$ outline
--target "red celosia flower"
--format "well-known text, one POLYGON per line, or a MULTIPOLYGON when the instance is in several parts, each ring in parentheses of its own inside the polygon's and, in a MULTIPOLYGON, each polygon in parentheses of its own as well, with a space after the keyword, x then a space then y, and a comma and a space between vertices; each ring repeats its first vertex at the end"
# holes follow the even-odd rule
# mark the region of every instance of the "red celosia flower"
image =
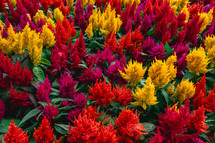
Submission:
POLYGON ((190 114, 189 118, 188 127, 190 130, 197 131, 201 133, 202 132, 208 132, 205 130, 207 130, 209 126, 208 125, 204 123, 206 118, 208 117, 204 116, 205 112, 205 110, 204 106, 200 106, 202 107, 198 107, 198 109, 191 114, 190 114))
POLYGON ((163 141, 163 138, 161 135, 161 133, 158 126, 157 128, 157 132, 153 138, 149 139, 149 143, 163 143, 162 139, 163 141))
POLYGON ((214 94, 215 90, 215 87, 212 92, 212 89, 209 94, 205 99, 205 101, 204 106, 207 112, 214 112, 215 110, 215 105, 214 107, 215 103, 215 92, 214 94))
POLYGON ((96 120, 101 116, 100 113, 97 113, 97 109, 96 106, 91 106, 93 105, 89 106, 83 109, 82 113, 81 111, 81 116, 87 115, 86 116, 91 119, 96 120))
POLYGON ((106 36, 105 43, 106 47, 105 48, 107 47, 108 48, 113 52, 111 53, 115 52, 115 51, 117 47, 116 33, 113 31, 112 32, 111 31, 107 37, 106 36))
POLYGON ((123 49, 127 49, 128 48, 132 45, 133 45, 131 42, 131 31, 129 31, 123 38, 119 40, 119 42, 117 46, 116 52, 121 58, 123 55, 123 49))
POLYGON ((202 5, 199 3, 195 4, 192 4, 189 8, 189 12, 190 18, 192 18, 196 15, 198 15, 198 13, 202 13, 203 11, 203 9, 204 5, 202 5))
POLYGON ((98 83, 98 81, 93 85, 91 86, 93 87, 89 87, 89 99, 92 100, 97 101, 96 104, 103 106, 105 106, 109 104, 115 97, 112 91, 111 85, 110 83, 106 84, 106 80, 105 79, 102 83, 100 79, 98 83))
POLYGON ((179 13, 176 18, 177 20, 178 26, 179 28, 185 25, 186 15, 185 13, 179 13))
POLYGON ((49 9, 49 0, 40 0, 40 3, 43 9, 46 11, 49 9))
POLYGON ((6 0, 1 0, 0 3, 0 11, 3 12, 5 7, 6 7, 5 2, 6 4, 6 0))
POLYGON ((0 120, 2 120, 4 116, 5 112, 5 104, 0 98, 0 120))
POLYGON ((73 46, 74 47, 70 48, 71 53, 72 53, 69 57, 70 60, 72 64, 71 63, 70 69, 73 69, 71 70, 75 69, 80 68, 79 64, 81 64, 81 59, 79 55, 79 53, 77 47, 73 46))
POLYGON ((6 136, 2 139, 7 143, 29 143, 28 139, 29 139, 28 135, 24 132, 23 132, 21 128, 18 128, 15 124, 13 120, 12 120, 9 127, 8 132, 4 135, 6 136))
POLYGON ((196 108, 201 106, 205 104, 205 95, 202 90, 200 90, 200 94, 199 92, 197 96, 194 97, 196 98, 193 98, 193 107, 196 108))
POLYGON ((127 88, 127 87, 123 85, 121 88, 119 86, 115 86, 117 87, 113 89, 113 92, 116 98, 116 101, 121 104, 123 105, 127 105, 131 102, 132 98, 132 96, 130 88, 127 88))
POLYGON ((51 91, 51 87, 52 87, 50 82, 48 78, 48 75, 42 84, 42 82, 41 82, 37 90, 37 92, 36 96, 38 99, 38 100, 43 102, 50 103, 51 101, 49 97, 49 95, 51 91))
POLYGON ((38 129, 34 131, 33 136, 36 142, 39 143, 53 143, 54 139, 54 137, 53 130, 51 129, 49 121, 45 118, 47 117, 44 117, 38 129))
POLYGON ((163 36, 164 36, 168 29, 167 25, 168 27, 168 19, 169 18, 165 17, 163 18, 159 21, 156 22, 155 29, 155 36, 157 39, 161 39, 162 37, 163 36))
POLYGON ((82 31, 79 36, 79 39, 77 39, 75 45, 74 43, 74 47, 78 50, 80 59, 84 58, 87 54, 86 47, 83 36, 83 35, 82 31))
POLYGON ((13 104, 12 108, 16 106, 19 106, 24 107, 29 105, 30 104, 32 103, 29 101, 29 95, 26 93, 29 91, 18 92, 20 91, 15 91, 11 82, 11 90, 7 93, 9 93, 8 97, 12 98, 11 99, 10 103, 11 101, 13 104))
POLYGON ((153 9, 153 7, 151 1, 147 1, 145 7, 144 11, 144 15, 142 16, 146 16, 145 15, 150 13, 153 9))
POLYGON ((206 94, 206 78, 205 73, 204 75, 201 79, 200 82, 196 82, 195 84, 196 90, 195 88, 195 93, 193 98, 194 98, 199 95, 201 91, 202 91, 205 96, 206 94))
POLYGON ((66 31, 70 36, 70 38, 75 36, 76 35, 76 31, 74 27, 74 22, 70 23, 66 17, 65 17, 62 22, 63 27, 67 30, 66 31))
POLYGON ((136 30, 135 28, 135 31, 131 33, 131 39, 132 43, 137 43, 138 44, 142 41, 144 36, 141 34, 139 26, 136 30))
POLYGON ((61 0, 50 0, 50 6, 54 9, 60 6, 62 2, 63 4, 63 1, 61 0))
POLYGON ((143 125, 142 126, 139 122, 139 115, 137 115, 137 110, 134 114, 133 111, 134 110, 127 109, 123 109, 119 115, 118 118, 118 120, 115 120, 115 124, 117 127, 116 131, 117 130, 120 143, 121 142, 131 142, 136 141, 140 139, 140 135, 141 136, 145 134, 141 132, 146 130, 143 125))
POLYGON ((59 8, 62 12, 64 16, 68 16, 71 8, 71 5, 70 5, 66 7, 65 6, 62 2, 59 8))

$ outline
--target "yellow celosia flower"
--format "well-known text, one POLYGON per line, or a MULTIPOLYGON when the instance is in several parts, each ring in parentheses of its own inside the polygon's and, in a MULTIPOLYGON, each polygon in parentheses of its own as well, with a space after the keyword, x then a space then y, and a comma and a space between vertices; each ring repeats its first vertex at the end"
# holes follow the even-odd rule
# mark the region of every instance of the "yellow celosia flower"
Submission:
POLYGON ((130 82, 130 86, 132 87, 136 85, 139 81, 141 81, 146 71, 146 68, 144 69, 143 70, 142 63, 137 63, 139 62, 135 61, 132 63, 132 60, 130 60, 127 65, 127 68, 125 68, 125 73, 119 70, 120 74, 124 80, 125 79, 129 84, 130 82))
POLYGON ((166 90, 169 95, 173 95, 175 88, 174 84, 176 83, 174 82, 173 82, 170 87, 166 88, 168 89, 166 90))
POLYGON ((90 38, 91 39, 93 35, 93 31, 92 24, 91 22, 86 29, 85 32, 90 38))
POLYGON ((131 103, 131 104, 135 105, 139 105, 142 106, 142 107, 145 111, 147 107, 147 105, 154 105, 158 103, 157 101, 157 97, 155 95, 156 93, 154 84, 152 82, 150 77, 148 77, 146 81, 146 83, 143 88, 136 87, 138 88, 135 89, 135 93, 132 91, 133 96, 136 101, 131 103))
POLYGON ((177 70, 175 66, 174 67, 174 62, 176 62, 176 56, 174 55, 172 56, 171 56, 166 60, 168 61, 157 60, 156 58, 155 62, 154 60, 148 71, 148 72, 149 77, 151 77, 152 81, 156 88, 162 88, 167 85, 170 81, 176 77, 177 70))
POLYGON ((52 19, 48 18, 46 22, 48 22, 46 23, 50 25, 55 29, 56 28, 56 24, 55 23, 52 19))
POLYGON ((64 15, 63 14, 60 10, 59 8, 55 8, 54 11, 54 17, 57 21, 58 20, 62 21, 64 19, 64 15))
POLYGON ((16 34, 14 30, 12 25, 11 24, 7 30, 9 38, 8 40, 8 44, 9 46, 7 50, 9 54, 10 53, 13 51, 13 50, 16 44, 16 40, 18 39, 18 34, 16 34))
POLYGON ((179 101, 179 103, 181 103, 185 100, 187 99, 187 98, 189 94, 189 98, 192 98, 194 96, 195 92, 195 87, 192 81, 191 82, 188 80, 184 80, 184 79, 180 82, 181 83, 177 85, 175 94, 173 95, 175 96, 177 101, 179 101))
POLYGON ((198 75, 201 73, 206 73, 210 70, 206 68, 208 67, 207 66, 209 63, 209 58, 207 58, 205 51, 201 46, 200 48, 196 49, 195 49, 187 55, 186 59, 187 59, 189 71, 192 73, 196 73, 198 75))
POLYGON ((81 0, 81 2, 83 6, 90 5, 94 5, 95 4, 95 0, 81 0))
POLYGON ((4 29, 5 25, 0 19, 0 27, 1 31, 0 32, 3 32, 3 27, 4 29))
POLYGON ((16 7, 17 0, 9 0, 9 2, 14 6, 12 7, 16 7))
POLYGON ((74 0, 66 0, 67 4, 67 5, 71 5, 72 8, 73 6, 74 0))
POLYGON ((211 36, 207 36, 205 39, 205 44, 204 42, 205 46, 206 52, 209 52, 207 51, 213 47, 214 44, 215 46, 215 36, 213 35, 211 36))
POLYGON ((179 114, 179 109, 177 108, 178 102, 176 103, 171 107, 170 106, 170 110, 175 111, 177 111, 179 114))
POLYGON ((176 12, 179 6, 181 8, 187 6, 185 5, 189 4, 189 0, 168 0, 169 3, 171 8, 176 12))
POLYGON ((47 45, 47 48, 54 46, 55 42, 55 36, 50 29, 49 29, 47 24, 45 24, 44 26, 43 24, 42 30, 42 34, 41 32, 40 39, 44 40, 43 41, 43 45, 47 45))
POLYGON ((33 18, 36 24, 37 22, 37 21, 42 19, 42 20, 46 21, 47 19, 47 18, 44 14, 42 10, 38 10, 34 17, 33 18))
POLYGON ((136 8, 140 3, 142 1, 138 0, 121 0, 122 5, 124 8, 127 7, 128 4, 130 4, 130 6, 133 5, 134 1, 136 2, 136 8))
POLYGON ((31 38, 28 45, 29 55, 31 59, 33 64, 36 65, 38 65, 41 58, 42 51, 43 47, 43 41, 44 40, 40 39, 40 34, 35 32, 36 31, 32 31, 32 33, 31 33, 33 38, 31 38))
POLYGON ((25 47, 23 45, 23 41, 24 41, 22 33, 19 32, 17 35, 18 35, 16 41, 14 43, 13 52, 14 50, 15 54, 22 54, 24 51, 25 47))
POLYGON ((8 54, 12 52, 12 49, 9 49, 9 43, 7 39, 2 38, 1 33, 0 34, 0 49, 1 49, 3 53, 8 54))
POLYGON ((186 18, 185 22, 188 22, 190 16, 189 11, 187 5, 186 5, 181 9, 180 13, 182 13, 186 14, 186 18))
POLYGON ((203 12, 199 14, 200 16, 200 21, 203 20, 203 22, 201 26, 201 31, 200 29, 201 32, 206 29, 206 26, 210 24, 212 22, 213 18, 213 7, 208 13, 204 12, 203 12))
POLYGON ((95 9, 93 10, 93 14, 90 16, 89 21, 89 25, 88 25, 89 27, 91 23, 92 24, 92 28, 96 30, 99 28, 102 33, 106 35, 107 35, 112 31, 118 32, 122 24, 122 21, 120 19, 120 15, 115 16, 117 15, 116 14, 115 9, 112 10, 110 5, 109 3, 104 13, 101 13, 101 11, 97 9, 95 9))
POLYGON ((211 68, 215 67, 215 44, 213 47, 208 50, 208 54, 207 55, 211 62, 210 65, 211 68))
POLYGON ((27 47, 29 42, 32 37, 31 31, 32 32, 31 28, 29 27, 29 23, 27 23, 27 24, 24 28, 22 33, 24 41, 23 42, 23 46, 26 48, 27 47))

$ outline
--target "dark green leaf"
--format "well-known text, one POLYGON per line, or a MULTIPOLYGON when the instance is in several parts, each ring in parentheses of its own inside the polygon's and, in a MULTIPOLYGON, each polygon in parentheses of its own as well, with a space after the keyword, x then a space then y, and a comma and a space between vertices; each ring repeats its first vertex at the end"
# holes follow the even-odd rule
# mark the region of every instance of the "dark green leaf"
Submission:
POLYGON ((161 89, 161 91, 167 104, 169 104, 169 96, 167 92, 163 89, 161 89))
POLYGON ((19 124, 20 120, 21 119, 16 119, 6 118, 8 119, 1 120, 0 123, 0 133, 6 133, 8 131, 8 127, 13 119, 14 121, 14 122, 17 126, 19 124))
POLYGON ((55 98, 51 100, 52 105, 53 104, 57 104, 55 103, 61 102, 66 100, 73 101, 72 99, 66 98, 55 98))
POLYGON ((146 132, 150 132, 154 130, 156 126, 150 123, 146 122, 143 123, 139 123, 145 126, 144 127, 146 130, 146 132))
POLYGON ((60 124, 55 124, 54 127, 56 131, 63 135, 68 134, 69 134, 68 129, 69 131, 69 126, 68 125, 60 124))
POLYGON ((209 142, 210 143, 211 143, 211 141, 208 136, 203 133, 199 134, 199 136, 203 138, 209 142))
POLYGON ((31 118, 35 116, 41 112, 41 110, 35 109, 32 110, 25 115, 21 121, 18 126, 22 127, 21 126, 22 124, 23 123, 31 118))
POLYGON ((50 61, 44 58, 41 58, 40 63, 42 63, 42 64, 50 66, 51 65, 50 61))
POLYGON ((45 75, 43 70, 39 67, 34 67, 33 69, 33 73, 35 73, 35 75, 40 81, 44 81, 45 79, 45 75))

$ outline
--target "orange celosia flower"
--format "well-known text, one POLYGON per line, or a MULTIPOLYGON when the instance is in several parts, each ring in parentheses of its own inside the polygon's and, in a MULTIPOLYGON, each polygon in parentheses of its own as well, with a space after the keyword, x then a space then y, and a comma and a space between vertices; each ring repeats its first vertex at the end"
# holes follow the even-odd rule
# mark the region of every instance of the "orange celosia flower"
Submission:
POLYGON ((123 85, 121 88, 119 86, 115 86, 117 87, 113 89, 113 92, 116 98, 116 101, 121 104, 123 105, 127 105, 131 102, 132 98, 132 96, 130 88, 127 88, 127 87, 123 85))
POLYGON ((47 117, 44 117, 38 129, 37 130, 35 129, 33 136, 36 142, 39 143, 53 143, 54 139, 54 137, 53 130, 51 129, 49 121, 45 118, 47 117))
POLYGON ((97 101, 96 104, 103 106, 105 106, 109 104, 115 97, 112 91, 111 85, 110 83, 106 84, 106 80, 105 79, 102 83, 100 79, 98 83, 98 81, 91 87, 89 87, 89 99, 92 100, 97 101))
POLYGON ((5 136, 3 140, 7 143, 29 143, 28 138, 29 138, 27 134, 23 132, 21 128, 18 128, 15 124, 13 120, 12 120, 9 127, 8 131, 5 135, 5 136))
POLYGON ((137 115, 137 110, 134 114, 133 111, 134 110, 127 109, 123 109, 118 117, 118 120, 115 120, 115 124, 117 127, 117 129, 116 129, 118 133, 119 141, 124 142, 131 142, 136 141, 140 139, 140 135, 141 136, 145 134, 141 131, 146 131, 146 130, 143 125, 142 126, 139 122, 139 115, 137 115))

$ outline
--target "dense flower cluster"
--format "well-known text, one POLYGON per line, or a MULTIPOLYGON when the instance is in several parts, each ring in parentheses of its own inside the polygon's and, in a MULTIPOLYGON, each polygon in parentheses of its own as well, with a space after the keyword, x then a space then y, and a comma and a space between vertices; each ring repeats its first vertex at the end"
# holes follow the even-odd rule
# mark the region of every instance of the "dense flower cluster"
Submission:
POLYGON ((72 142, 77 143, 134 143, 132 142, 167 143, 173 142, 180 143, 194 143, 214 142, 215 118, 215 14, 215 0, 75 0, 0 0, 0 142, 13 143, 27 142, 48 143, 72 142))

